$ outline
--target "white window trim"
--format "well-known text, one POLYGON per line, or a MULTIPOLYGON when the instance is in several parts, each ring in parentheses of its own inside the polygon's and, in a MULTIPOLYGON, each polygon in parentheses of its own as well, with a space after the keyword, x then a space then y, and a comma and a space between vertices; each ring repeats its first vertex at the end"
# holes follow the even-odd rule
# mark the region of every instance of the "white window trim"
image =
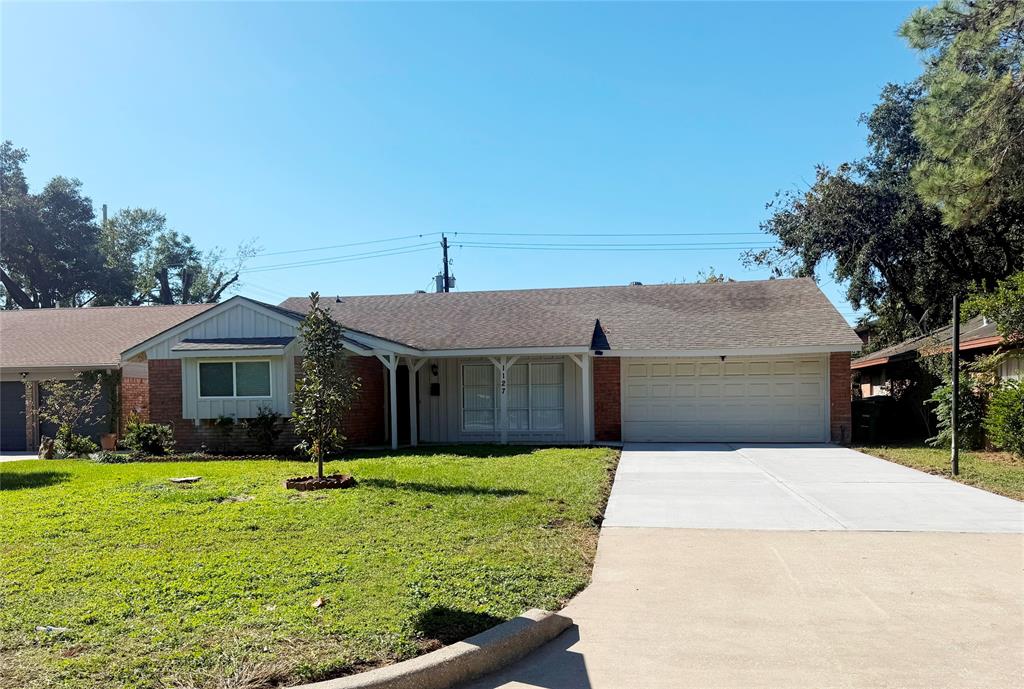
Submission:
POLYGON ((268 400, 273 398, 274 391, 273 374, 273 361, 269 359, 258 359, 245 358, 241 359, 205 359, 197 361, 196 372, 196 382, 198 395, 200 400, 268 400), (240 396, 236 395, 226 396, 206 396, 202 394, 201 377, 200 369, 203 364, 232 364, 232 384, 233 392, 237 392, 237 378, 236 367, 237 363, 268 363, 269 394, 265 396, 240 396))
MULTIPOLYGON (((565 431, 566 426, 565 401, 566 397, 565 370, 563 361, 528 361, 514 363, 512 367, 522 365, 527 366, 527 408, 508 407, 506 411, 527 411, 527 428, 508 428, 509 433, 560 433, 565 431), (532 403, 532 368, 533 364, 542 365, 556 364, 562 367, 562 376, 559 384, 562 389, 562 407, 541 409, 537 411, 561 411, 561 422, 557 428, 533 429, 533 415, 534 409, 532 403)), ((460 429, 462 433, 475 434, 491 434, 499 431, 498 416, 500 412, 499 395, 499 382, 494 374, 494 364, 488 364, 492 372, 492 417, 494 421, 490 429, 475 428, 471 429, 466 427, 465 416, 465 379, 464 370, 466 366, 482 366, 484 362, 460 362, 459 374, 460 429)), ((485 411, 482 409, 474 411, 485 411)))

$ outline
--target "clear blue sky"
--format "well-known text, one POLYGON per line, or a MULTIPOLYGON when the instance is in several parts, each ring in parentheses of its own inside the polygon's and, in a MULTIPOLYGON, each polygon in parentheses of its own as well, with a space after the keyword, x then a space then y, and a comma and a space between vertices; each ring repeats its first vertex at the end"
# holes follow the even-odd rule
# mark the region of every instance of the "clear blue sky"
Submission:
MULTIPOLYGON (((37 189, 56 173, 79 177, 96 205, 157 207, 202 247, 232 247, 254 237, 266 253, 444 231, 451 235, 459 290, 689 281, 709 265, 740 280, 767 276, 741 267, 738 249, 612 252, 502 250, 458 245, 468 242, 587 243, 553 236, 470 236, 468 232, 560 233, 701 233, 691 237, 613 237, 591 241, 765 244, 755 232, 776 189, 806 187, 818 162, 831 165, 862 155, 865 136, 857 115, 871 107, 884 83, 912 79, 921 67, 895 32, 913 3, 482 4, 174 3, 56 4, 34 3, 2 5, 2 133, 30 152, 29 181, 37 189)), ((327 294, 401 293, 425 288, 440 266, 440 250, 245 274, 243 294, 270 301, 316 289, 327 294)), ((435 241, 434 235, 384 244, 257 257, 251 267, 333 257, 435 241)), ((853 313, 838 286, 822 275, 825 290, 845 315, 853 313)))

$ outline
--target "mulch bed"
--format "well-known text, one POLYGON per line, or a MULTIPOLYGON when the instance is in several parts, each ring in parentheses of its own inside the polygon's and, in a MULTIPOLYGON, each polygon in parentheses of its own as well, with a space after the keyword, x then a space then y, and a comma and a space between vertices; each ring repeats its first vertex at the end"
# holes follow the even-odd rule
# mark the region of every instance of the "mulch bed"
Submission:
POLYGON ((352 487, 356 485, 356 480, 351 475, 343 474, 332 474, 321 479, 313 476, 298 477, 285 480, 284 485, 286 488, 304 491, 326 489, 339 489, 352 487))

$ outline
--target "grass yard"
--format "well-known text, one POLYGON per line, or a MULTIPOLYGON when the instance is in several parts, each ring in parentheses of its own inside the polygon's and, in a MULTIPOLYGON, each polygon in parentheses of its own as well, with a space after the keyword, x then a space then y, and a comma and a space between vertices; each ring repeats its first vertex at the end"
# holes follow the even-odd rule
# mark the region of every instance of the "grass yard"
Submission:
POLYGON ((603 510, 618 452, 607 449, 462 448, 455 450, 434 449, 329 462, 327 471, 353 473, 361 483, 354 489, 300 493, 282 488, 284 478, 311 473, 311 463, 290 461, 226 461, 105 465, 81 460, 0 463, 0 686, 82 688, 254 687, 332 677, 403 659, 474 633, 536 606, 554 610, 588 583, 596 545, 595 519, 603 510), (196 485, 171 484, 170 477, 202 476, 196 485))
POLYGON ((960 451, 960 475, 953 478, 950 466, 950 450, 917 445, 913 446, 873 447, 861 447, 856 450, 898 463, 1019 500, 1024 500, 1024 461, 1019 460, 1004 452, 972 451, 960 451))

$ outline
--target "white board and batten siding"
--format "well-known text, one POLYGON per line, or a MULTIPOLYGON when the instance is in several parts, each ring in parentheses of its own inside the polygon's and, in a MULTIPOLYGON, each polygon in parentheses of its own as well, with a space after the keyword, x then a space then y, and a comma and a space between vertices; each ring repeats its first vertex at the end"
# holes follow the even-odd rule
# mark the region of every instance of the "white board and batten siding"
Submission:
POLYGON ((998 377, 1003 380, 1019 380, 1024 382, 1024 350, 1017 350, 1010 353, 1000 364, 998 370, 998 377))
MULTIPOLYGON (((246 359, 271 361, 271 396, 267 398, 245 398, 199 399, 198 363, 202 361, 238 361, 244 357, 218 357, 215 352, 196 352, 182 358, 182 417, 191 420, 215 419, 222 415, 240 419, 256 417, 260 406, 268 407, 283 415, 290 414, 290 394, 294 386, 294 356, 299 353, 297 339, 287 347, 284 355, 271 356, 255 351, 246 359)), ((249 338, 268 337, 298 337, 298 326, 268 315, 241 301, 233 306, 174 334, 156 341, 144 351, 148 359, 161 359, 178 358, 172 348, 184 339, 249 338)))
POLYGON ((828 355, 798 356, 671 359, 623 358, 621 363, 622 407, 622 432, 624 441, 646 442, 825 442, 828 437, 828 355))
MULTIPOLYGON (((418 428, 420 442, 432 443, 495 442, 501 438, 499 429, 482 431, 465 430, 463 422, 462 377, 464 364, 492 364, 488 358, 439 358, 430 360, 419 370, 417 385, 419 405, 418 428), (440 395, 434 397, 430 393, 431 382, 440 384, 440 395), (437 374, 432 373, 436 365, 437 374)), ((508 429, 507 436, 509 443, 544 444, 570 444, 582 442, 583 431, 580 405, 582 396, 582 379, 580 367, 570 358, 561 356, 522 356, 516 359, 515 364, 558 362, 562 364, 563 421, 561 429, 548 431, 508 429)))

